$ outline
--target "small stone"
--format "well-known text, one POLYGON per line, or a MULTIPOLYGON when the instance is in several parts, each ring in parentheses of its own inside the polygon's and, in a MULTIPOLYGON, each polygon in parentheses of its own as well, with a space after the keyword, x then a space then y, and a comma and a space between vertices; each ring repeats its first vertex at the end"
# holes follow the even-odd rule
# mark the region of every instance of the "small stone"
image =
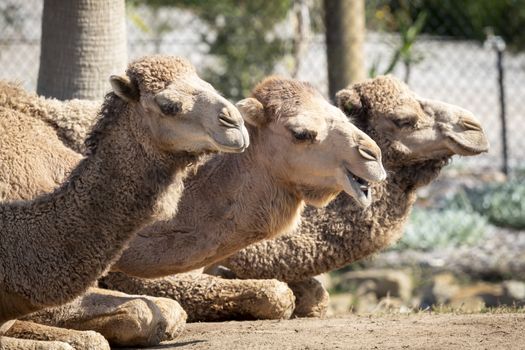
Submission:
POLYGON ((525 282, 518 281, 512 280, 502 282, 505 297, 509 300, 507 301, 516 304, 525 304, 525 282))

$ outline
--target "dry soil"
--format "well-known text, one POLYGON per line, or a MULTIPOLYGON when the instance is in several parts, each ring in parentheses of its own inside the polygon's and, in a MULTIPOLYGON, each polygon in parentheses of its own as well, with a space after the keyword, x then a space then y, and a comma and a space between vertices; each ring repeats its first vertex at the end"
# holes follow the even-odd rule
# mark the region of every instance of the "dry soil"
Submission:
POLYGON ((245 349, 251 350, 262 349, 443 349, 525 349, 525 313, 491 314, 438 314, 420 313, 407 315, 358 316, 350 315, 341 318, 321 319, 300 319, 277 321, 256 321, 188 324, 184 333, 175 341, 163 344, 152 349, 172 350, 195 349, 224 349, 228 350, 245 349))

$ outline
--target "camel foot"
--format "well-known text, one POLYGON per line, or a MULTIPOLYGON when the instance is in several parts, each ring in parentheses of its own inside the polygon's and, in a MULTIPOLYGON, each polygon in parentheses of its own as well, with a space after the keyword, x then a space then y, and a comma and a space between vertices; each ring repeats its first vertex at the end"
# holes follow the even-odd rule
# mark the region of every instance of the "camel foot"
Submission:
POLYGON ((321 283, 314 278, 310 278, 300 282, 289 283, 288 285, 294 293, 296 299, 295 304, 295 308, 292 317, 302 317, 321 318, 325 317, 328 309, 329 301, 329 295, 321 283))
POLYGON ((22 339, 12 338, 4 336, 0 336, 0 350, 75 350, 72 346, 64 342, 54 341, 43 341, 26 339, 22 339))
POLYGON ((7 337, 30 340, 35 340, 47 342, 59 342, 68 344, 77 350, 88 350, 92 349, 101 350, 109 350, 110 347, 106 339, 99 333, 92 331, 84 331, 72 330, 61 328, 43 325, 31 322, 18 320, 14 324, 6 333, 7 337))
POLYGON ((189 322, 258 319, 283 319, 290 318, 294 308, 295 299, 292 292, 285 283, 275 280, 251 280, 225 279, 201 273, 184 273, 152 280, 136 278, 120 273, 111 273, 103 279, 105 287, 119 290, 128 293, 145 294, 157 296, 166 296, 178 301, 187 313, 189 322))
POLYGON ((130 347, 135 346, 154 346, 165 340, 171 340, 177 337, 184 328, 186 317, 186 313, 178 303, 170 299, 136 295, 130 295, 115 291, 96 288, 90 288, 87 293, 68 304, 53 308, 47 309, 32 315, 27 319, 48 325, 79 330, 95 330, 104 336, 112 346, 130 347))

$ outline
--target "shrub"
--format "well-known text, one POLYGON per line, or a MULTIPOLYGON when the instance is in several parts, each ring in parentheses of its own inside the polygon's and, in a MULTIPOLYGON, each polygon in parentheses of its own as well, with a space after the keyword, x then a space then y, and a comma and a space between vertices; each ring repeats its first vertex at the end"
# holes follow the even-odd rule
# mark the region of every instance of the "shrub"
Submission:
MULTIPOLYGON (((481 188, 475 190, 467 191, 466 196, 473 209, 483 215, 488 217, 489 221, 498 226, 514 228, 515 229, 525 229, 525 182, 521 179, 517 179, 509 181, 505 183, 490 184, 481 188)), ((458 196, 453 200, 458 202, 458 196)))
POLYGON ((398 244, 394 245, 394 249, 408 249, 427 250, 463 245, 471 245, 476 243, 486 234, 487 228, 487 219, 475 212, 463 209, 448 208, 440 210, 434 209, 425 209, 415 208, 413 211, 403 237, 398 244))

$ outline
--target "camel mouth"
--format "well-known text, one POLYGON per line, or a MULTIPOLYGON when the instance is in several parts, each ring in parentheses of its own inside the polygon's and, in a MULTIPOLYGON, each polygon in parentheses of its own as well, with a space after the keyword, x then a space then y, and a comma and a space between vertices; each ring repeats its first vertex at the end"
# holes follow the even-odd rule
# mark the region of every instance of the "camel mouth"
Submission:
POLYGON ((461 135, 451 134, 447 136, 449 140, 448 145, 452 152, 459 155, 466 156, 472 156, 480 154, 489 151, 489 145, 487 139, 482 135, 468 135, 473 137, 464 137, 461 135), (468 140, 472 138, 475 140, 468 140))
POLYGON ((230 153, 241 153, 245 151, 250 144, 249 135, 247 130, 244 125, 236 126, 227 126, 223 123, 220 127, 226 128, 222 132, 210 131, 209 135, 215 147, 219 152, 230 153))
POLYGON ((213 142, 215 146, 219 152, 230 153, 241 153, 245 151, 247 147, 245 141, 241 146, 223 143, 219 141, 214 139, 213 142))
POLYGON ((364 208, 368 207, 371 203, 372 199, 372 192, 370 187, 370 183, 366 180, 358 176, 353 173, 346 167, 346 176, 348 181, 350 185, 351 192, 344 190, 351 196, 364 208))

